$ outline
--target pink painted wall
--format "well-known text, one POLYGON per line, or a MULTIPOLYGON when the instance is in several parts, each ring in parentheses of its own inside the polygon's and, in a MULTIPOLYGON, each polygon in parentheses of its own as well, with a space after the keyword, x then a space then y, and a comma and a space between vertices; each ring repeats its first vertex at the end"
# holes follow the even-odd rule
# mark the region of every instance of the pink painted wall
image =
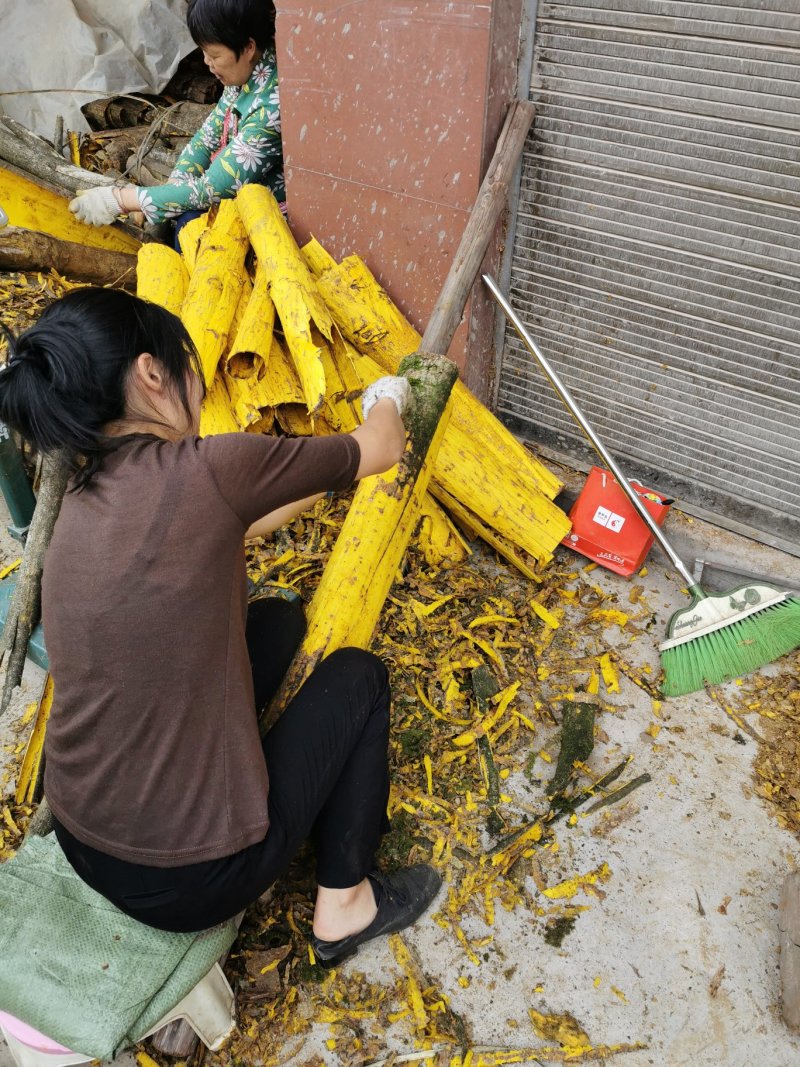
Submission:
MULTIPOLYGON (((457 248, 516 83, 516 61, 522 0, 349 0, 278 0, 277 35, 290 224, 301 241, 312 233, 337 258, 359 253, 412 322, 423 331, 457 248)), ((486 397, 490 389, 493 310, 482 296, 473 301, 450 349, 470 387, 486 397)), ((498 234, 488 262, 498 255, 502 234, 498 234)))

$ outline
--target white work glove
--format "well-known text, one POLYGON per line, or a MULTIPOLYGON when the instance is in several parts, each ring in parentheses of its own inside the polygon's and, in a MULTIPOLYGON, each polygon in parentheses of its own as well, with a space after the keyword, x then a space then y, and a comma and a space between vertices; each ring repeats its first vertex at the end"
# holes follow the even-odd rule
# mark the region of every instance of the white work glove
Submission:
POLYGON ((411 395, 409 382, 406 378, 399 376, 387 376, 379 379, 367 387, 362 394, 361 400, 363 419, 366 420, 372 408, 377 401, 383 399, 390 399, 395 403, 398 413, 402 417, 408 405, 411 395))
POLYGON ((111 186, 104 185, 81 191, 69 204, 69 209, 83 223, 94 226, 101 226, 111 224, 121 214, 122 210, 111 186))

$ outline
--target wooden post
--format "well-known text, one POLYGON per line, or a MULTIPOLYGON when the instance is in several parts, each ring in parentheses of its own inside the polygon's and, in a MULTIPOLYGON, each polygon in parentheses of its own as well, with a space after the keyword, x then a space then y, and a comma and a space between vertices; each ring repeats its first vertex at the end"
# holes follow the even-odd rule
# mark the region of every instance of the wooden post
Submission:
POLYGON ((509 188, 535 113, 535 105, 531 102, 517 99, 510 107, 491 162, 481 187, 454 260, 423 336, 420 348, 446 354, 460 321, 471 289, 476 279, 495 227, 505 206, 509 188))

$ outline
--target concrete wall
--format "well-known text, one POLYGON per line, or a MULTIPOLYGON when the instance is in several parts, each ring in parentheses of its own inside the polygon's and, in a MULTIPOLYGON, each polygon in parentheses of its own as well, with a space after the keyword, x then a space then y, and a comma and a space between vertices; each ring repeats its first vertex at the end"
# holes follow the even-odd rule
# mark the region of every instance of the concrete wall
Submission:
MULTIPOLYGON (((454 256, 516 84, 516 63, 522 0, 351 0, 278 0, 277 35, 290 221, 299 240, 312 233, 337 257, 359 253, 416 327, 423 331, 454 256)), ((450 350, 468 384, 485 398, 491 391, 493 309, 481 294, 475 295, 450 350)), ((499 255, 502 233, 498 232, 486 262, 494 267, 499 255)))

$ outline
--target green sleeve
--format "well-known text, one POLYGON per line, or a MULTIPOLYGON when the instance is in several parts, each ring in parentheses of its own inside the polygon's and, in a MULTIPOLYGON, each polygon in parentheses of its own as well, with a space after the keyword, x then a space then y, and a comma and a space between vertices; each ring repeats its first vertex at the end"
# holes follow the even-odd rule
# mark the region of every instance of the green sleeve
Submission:
POLYGON ((190 141, 184 148, 177 161, 170 176, 170 182, 180 180, 185 176, 193 174, 201 174, 207 169, 213 154, 220 147, 224 124, 224 117, 229 105, 223 96, 190 141))
MULTIPOLYGON (((238 132, 212 162, 209 157, 214 150, 208 143, 212 137, 203 138, 204 125, 182 155, 167 185, 138 189, 140 208, 148 222, 154 222, 179 215, 190 210, 207 210, 213 202, 232 197, 246 184, 255 182, 269 186, 279 201, 285 199, 278 91, 268 89, 255 100, 255 106, 241 122, 238 132), (199 139, 199 143, 193 152, 188 153, 199 139), (205 158, 205 168, 200 164, 205 158)), ((221 134, 222 120, 220 120, 217 147, 221 134)))

